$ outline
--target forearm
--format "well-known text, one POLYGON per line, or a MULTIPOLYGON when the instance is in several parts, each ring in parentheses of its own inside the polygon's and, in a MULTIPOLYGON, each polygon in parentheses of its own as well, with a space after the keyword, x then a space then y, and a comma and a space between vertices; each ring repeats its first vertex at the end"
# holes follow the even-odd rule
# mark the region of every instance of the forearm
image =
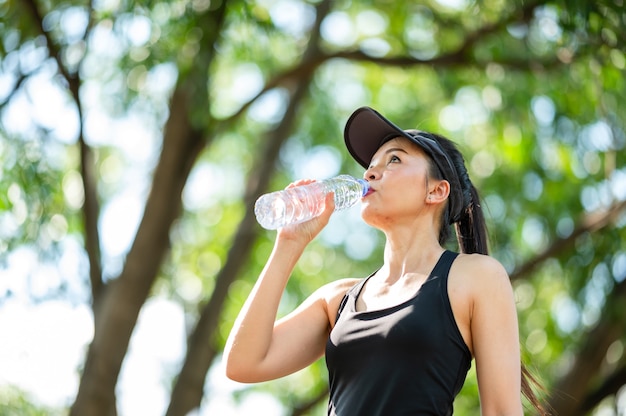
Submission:
POLYGON ((240 312, 230 333, 224 352, 227 373, 235 378, 242 372, 252 371, 261 364, 268 353, 272 342, 274 325, 281 297, 287 282, 294 268, 304 249, 305 245, 293 240, 287 240, 278 238, 268 261, 240 312))

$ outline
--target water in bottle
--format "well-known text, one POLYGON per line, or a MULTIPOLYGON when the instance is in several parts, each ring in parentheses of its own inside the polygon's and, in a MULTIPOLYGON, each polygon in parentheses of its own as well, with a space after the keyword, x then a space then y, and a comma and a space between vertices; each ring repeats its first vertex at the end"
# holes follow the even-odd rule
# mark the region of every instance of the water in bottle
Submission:
POLYGON ((333 178, 262 195, 255 203, 255 213, 257 220, 261 226, 267 229, 277 229, 289 224, 296 224, 310 219, 320 215, 323 209, 325 196, 328 192, 334 192, 335 211, 346 209, 357 203, 367 192, 369 188, 368 182, 362 179, 357 179, 348 175, 341 175, 333 178))

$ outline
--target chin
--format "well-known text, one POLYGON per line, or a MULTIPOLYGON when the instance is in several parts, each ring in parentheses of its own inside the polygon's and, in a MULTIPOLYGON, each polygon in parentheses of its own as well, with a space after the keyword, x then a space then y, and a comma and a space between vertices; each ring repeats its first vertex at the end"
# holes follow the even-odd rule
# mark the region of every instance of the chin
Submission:
POLYGON ((361 210, 361 217, 364 222, 368 225, 375 228, 381 228, 381 225, 387 222, 386 217, 381 215, 366 208, 361 210))

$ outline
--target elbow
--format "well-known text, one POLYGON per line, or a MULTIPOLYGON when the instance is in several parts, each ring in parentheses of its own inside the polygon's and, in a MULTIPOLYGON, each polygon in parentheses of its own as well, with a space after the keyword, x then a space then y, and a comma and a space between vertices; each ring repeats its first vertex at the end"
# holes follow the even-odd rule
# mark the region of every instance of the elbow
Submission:
POLYGON ((246 382, 244 377, 241 372, 231 366, 226 366, 225 373, 226 377, 231 380, 234 381, 244 383, 246 382))
POLYGON ((223 351, 222 360, 224 367, 224 371, 227 378, 234 381, 243 383, 247 382, 246 379, 246 368, 250 365, 242 364, 242 360, 237 358, 237 353, 232 339, 229 339, 227 342, 223 351))
POLYGON ((247 364, 241 362, 229 356, 225 356, 225 373, 226 377, 233 381, 244 383, 253 383, 257 382, 262 381, 255 377, 254 372, 251 366, 247 364))
POLYGON ((233 381, 244 383, 248 383, 252 381, 250 381, 246 372, 245 369, 238 366, 231 362, 227 361, 225 367, 225 373, 226 377, 233 381))
POLYGON ((224 350, 222 360, 226 377, 234 381, 242 383, 256 383, 266 381, 273 379, 268 373, 265 365, 264 358, 255 356, 253 352, 238 347, 236 343, 228 342, 224 350))
POLYGON ((245 382, 245 374, 241 365, 237 365, 237 360, 230 354, 228 350, 225 350, 223 356, 224 368, 226 377, 233 381, 240 382, 245 382))
POLYGON ((268 380, 264 378, 256 376, 254 373, 247 369, 239 368, 235 366, 227 366, 225 371, 226 377, 233 381, 241 383, 256 383, 268 380))

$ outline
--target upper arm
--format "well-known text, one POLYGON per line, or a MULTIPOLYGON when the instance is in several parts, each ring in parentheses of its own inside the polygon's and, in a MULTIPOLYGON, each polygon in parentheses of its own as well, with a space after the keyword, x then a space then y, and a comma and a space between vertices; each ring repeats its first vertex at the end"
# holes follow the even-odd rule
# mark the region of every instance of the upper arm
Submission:
POLYGON ((273 379, 287 375, 304 368, 318 359, 324 354, 326 344, 340 301, 346 292, 354 283, 353 278, 332 282, 318 289, 293 311, 284 317, 276 321, 269 350, 259 369, 259 379, 273 379))
POLYGON ((518 323, 513 291, 508 275, 500 263, 489 257, 481 256, 474 259, 470 267, 473 285, 472 296, 471 327, 473 350, 476 362, 477 377, 483 415, 522 415, 522 409, 520 392, 521 374, 518 323))

